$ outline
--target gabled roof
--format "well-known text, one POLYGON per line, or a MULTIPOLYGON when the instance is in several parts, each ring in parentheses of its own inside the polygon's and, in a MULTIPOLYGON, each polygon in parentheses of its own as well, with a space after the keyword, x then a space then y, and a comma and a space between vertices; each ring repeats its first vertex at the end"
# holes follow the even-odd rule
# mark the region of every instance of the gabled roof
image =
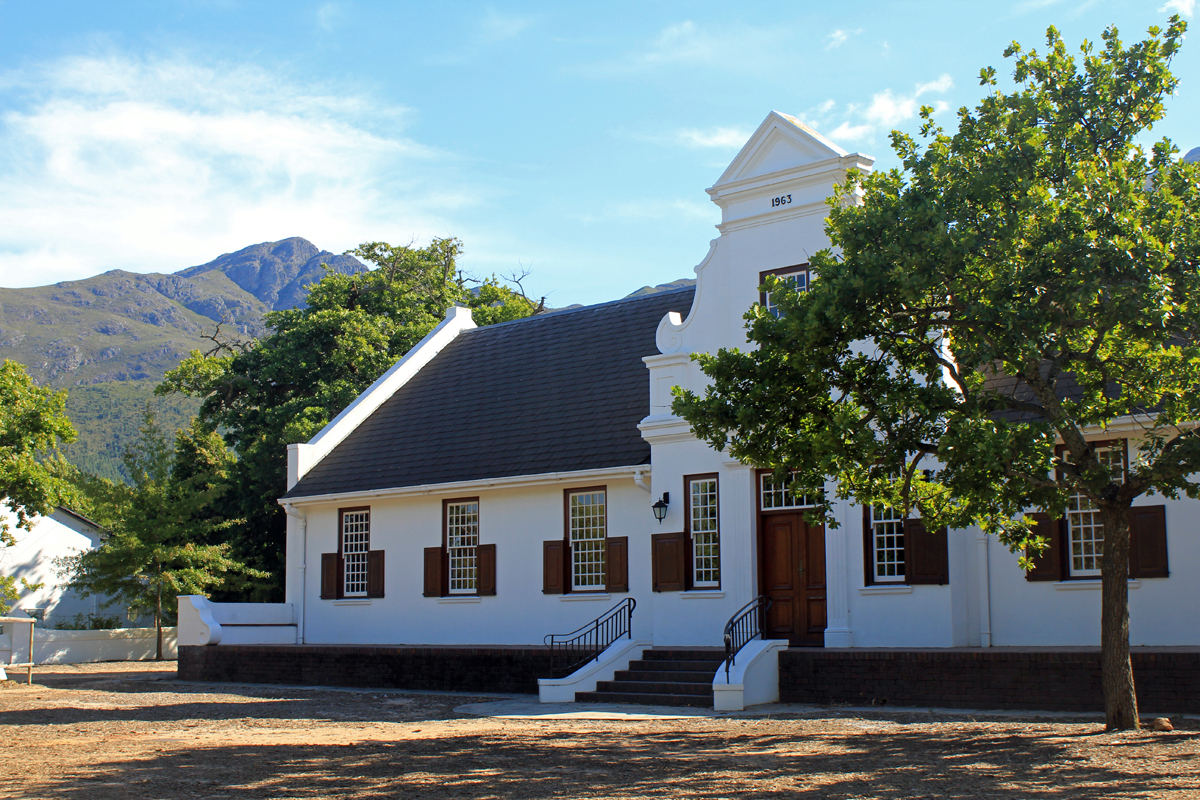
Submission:
POLYGON ((649 378, 642 357, 658 354, 654 336, 660 319, 671 310, 687 315, 695 288, 689 287, 463 331, 304 475, 285 497, 298 498, 493 478, 649 464, 650 450, 636 426, 649 412, 649 378))

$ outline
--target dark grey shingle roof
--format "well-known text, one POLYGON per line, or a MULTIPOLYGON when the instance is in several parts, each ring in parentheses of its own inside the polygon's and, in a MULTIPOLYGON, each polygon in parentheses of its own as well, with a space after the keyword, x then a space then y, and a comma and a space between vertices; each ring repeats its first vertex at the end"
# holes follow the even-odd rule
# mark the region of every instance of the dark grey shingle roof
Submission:
POLYGON ((642 357, 658 354, 654 332, 668 311, 689 312, 694 288, 653 294, 474 329, 459 335, 321 461, 285 496, 292 498, 501 477, 648 464, 651 451, 635 426, 649 413, 649 379, 642 357))

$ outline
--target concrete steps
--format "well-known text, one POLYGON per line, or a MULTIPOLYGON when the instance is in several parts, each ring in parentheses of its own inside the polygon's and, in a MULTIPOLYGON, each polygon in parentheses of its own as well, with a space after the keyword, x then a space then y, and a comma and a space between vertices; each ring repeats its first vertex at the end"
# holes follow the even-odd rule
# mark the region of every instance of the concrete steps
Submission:
POLYGON ((713 708, 712 677, 724 661, 724 651, 720 648, 653 648, 642 652, 642 658, 630 662, 629 669, 617 671, 612 681, 599 681, 595 692, 576 692, 576 702, 601 702, 713 708))

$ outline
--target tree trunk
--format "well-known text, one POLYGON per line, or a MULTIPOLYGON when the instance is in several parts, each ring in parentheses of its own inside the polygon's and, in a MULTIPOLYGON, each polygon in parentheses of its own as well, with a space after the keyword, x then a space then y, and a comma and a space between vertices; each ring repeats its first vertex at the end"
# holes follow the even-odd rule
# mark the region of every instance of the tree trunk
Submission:
POLYGON ((161 581, 156 596, 156 603, 155 622, 157 634, 156 655, 155 660, 159 661, 163 660, 162 600, 161 581))
POLYGON ((1102 506, 1101 513, 1104 529, 1102 568, 1101 668, 1107 731, 1137 729, 1139 725, 1138 710, 1129 651, 1128 578, 1129 566, 1129 528, 1127 508, 1102 506))

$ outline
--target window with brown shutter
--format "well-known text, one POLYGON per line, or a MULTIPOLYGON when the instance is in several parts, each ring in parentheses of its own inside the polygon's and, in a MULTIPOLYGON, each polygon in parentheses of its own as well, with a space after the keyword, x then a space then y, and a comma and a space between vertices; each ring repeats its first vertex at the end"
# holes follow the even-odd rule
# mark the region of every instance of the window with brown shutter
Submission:
POLYGON ((655 534, 651 535, 652 557, 652 571, 653 575, 652 588, 654 592, 675 591, 684 591, 687 587, 687 537, 684 532, 655 534))
POLYGON ((336 599, 340 598, 339 585, 339 577, 341 573, 339 553, 323 553, 321 557, 321 584, 320 599, 336 599))
POLYGON ((481 596, 492 596, 496 594, 496 544, 484 544, 477 547, 478 574, 477 579, 477 593, 481 596))
POLYGON ((366 592, 368 598, 384 598, 384 551, 378 550, 368 551, 367 566, 367 587, 366 592))
POLYGON ((428 597, 441 597, 445 595, 445 571, 443 555, 443 547, 429 547, 424 549, 424 587, 423 596, 428 597))
POLYGON ((1165 506, 1142 506, 1131 508, 1129 512, 1129 524, 1130 546, 1129 554, 1131 578, 1164 578, 1169 576, 1165 522, 1165 506))
POLYGON ((607 554, 606 591, 611 592, 628 592, 628 537, 610 537, 606 539, 607 554))
POLYGON ((1046 539, 1049 545, 1039 555, 1035 555, 1031 549, 1026 552, 1033 562, 1033 568, 1026 573, 1026 581, 1061 581, 1063 576, 1063 528, 1065 520, 1054 520, 1047 514, 1040 512, 1028 515, 1034 522, 1033 533, 1046 539))
POLYGON ((566 545, 562 539, 543 541, 543 594, 564 594, 566 590, 565 579, 566 571, 565 566, 568 555, 566 545))
POLYGON ((948 537, 946 527, 932 532, 928 531, 920 520, 909 519, 904 521, 905 572, 906 582, 911 585, 948 584, 948 537))

